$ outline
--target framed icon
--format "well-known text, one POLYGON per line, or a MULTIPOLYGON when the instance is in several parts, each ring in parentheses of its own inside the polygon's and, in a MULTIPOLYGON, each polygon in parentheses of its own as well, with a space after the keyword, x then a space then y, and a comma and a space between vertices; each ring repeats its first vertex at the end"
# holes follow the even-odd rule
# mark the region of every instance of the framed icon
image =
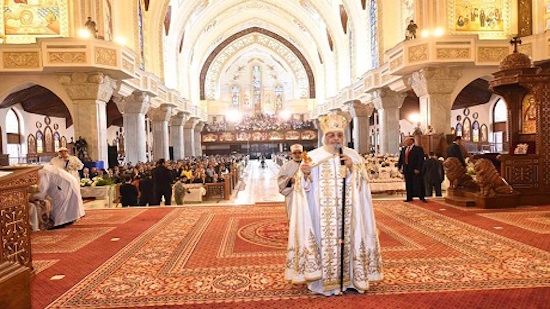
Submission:
POLYGON ((53 126, 54 130, 58 130, 59 128, 59 126, 56 122, 53 126))
POLYGON ((44 119, 44 121, 46 125, 50 125, 51 121, 50 117, 48 116, 47 115, 44 119))
POLYGON ((479 115, 478 114, 477 112, 474 112, 472 115, 473 118, 476 119, 477 119, 479 115))
POLYGON ((470 113, 469 109, 467 108, 466 107, 463 111, 463 114, 466 116, 468 116, 470 113))
POLYGON ((42 123, 39 121, 36 122, 36 126, 39 130, 42 126, 42 123))
POLYGON ((456 119, 459 123, 462 119, 463 118, 459 115, 457 115, 456 119))

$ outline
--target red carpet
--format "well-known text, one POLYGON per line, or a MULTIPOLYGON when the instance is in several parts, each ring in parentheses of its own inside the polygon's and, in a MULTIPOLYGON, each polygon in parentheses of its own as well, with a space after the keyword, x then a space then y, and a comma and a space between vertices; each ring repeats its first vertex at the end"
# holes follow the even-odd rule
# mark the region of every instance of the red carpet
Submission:
POLYGON ((46 253, 33 254, 34 262, 42 269, 33 282, 33 307, 39 308, 97 308, 130 307, 159 308, 174 307, 191 308, 195 307, 270 308, 333 308, 337 307, 370 308, 545 308, 550 301, 550 248, 545 220, 549 207, 525 210, 500 211, 464 210, 433 202, 426 204, 376 200, 375 207, 383 254, 385 280, 373 285, 366 295, 350 293, 342 297, 327 298, 309 294, 304 285, 291 285, 284 280, 283 275, 286 252, 286 216, 282 205, 234 207, 209 207, 157 208, 138 213, 142 209, 106 210, 91 211, 79 223, 50 235, 34 234, 32 243, 51 249, 46 253), (509 212, 522 219, 523 227, 503 222, 509 212), (49 281, 54 274, 66 274, 61 281, 49 281), (60 253, 51 252, 60 244, 60 253), (120 237, 119 242, 111 242, 112 237, 120 237), (96 234, 88 232, 88 228, 94 229, 96 234))

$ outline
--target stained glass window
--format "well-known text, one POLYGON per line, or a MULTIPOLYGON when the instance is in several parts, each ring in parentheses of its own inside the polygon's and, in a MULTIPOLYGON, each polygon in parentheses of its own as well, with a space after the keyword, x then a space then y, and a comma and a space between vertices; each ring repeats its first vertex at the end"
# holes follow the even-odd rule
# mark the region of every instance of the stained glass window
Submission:
POLYGON ((261 75, 261 70, 260 66, 254 64, 252 72, 253 82, 253 99, 254 109, 256 113, 261 113, 261 88, 262 84, 261 75))
POLYGON ((456 136, 462 136, 462 124, 458 123, 457 122, 456 129, 456 136))
POLYGON ((370 42, 371 50, 372 68, 376 68, 379 66, 378 51, 378 47, 377 24, 377 0, 370 0, 369 16, 370 26, 370 42))
POLYGON ((142 15, 141 0, 138 5, 138 13, 137 11, 138 17, 138 37, 140 52, 140 67, 143 71, 145 69, 144 62, 145 57, 144 52, 144 45, 143 24, 143 19, 142 15))
POLYGON ((499 99, 495 105, 493 115, 494 122, 506 122, 507 120, 507 107, 505 103, 502 99, 499 99))
POLYGON ((232 87, 232 105, 234 106, 238 106, 239 104, 239 98, 240 90, 239 86, 235 85, 233 86, 232 87))
POLYGON ((275 88, 275 109, 277 110, 282 109, 283 105, 283 88, 281 85, 277 85, 275 88))

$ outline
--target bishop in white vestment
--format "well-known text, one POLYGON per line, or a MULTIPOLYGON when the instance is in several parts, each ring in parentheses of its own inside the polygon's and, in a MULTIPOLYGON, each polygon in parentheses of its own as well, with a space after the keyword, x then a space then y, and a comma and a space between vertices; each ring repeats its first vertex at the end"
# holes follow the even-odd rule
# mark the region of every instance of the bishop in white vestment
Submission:
POLYGON ((324 146, 308 153, 308 162, 303 162, 297 177, 300 181, 300 185, 296 185, 293 193, 287 253, 287 267, 285 277, 295 283, 306 283, 312 292, 328 296, 341 293, 340 280, 342 221, 344 222, 343 283, 343 291, 351 287, 361 293, 369 289, 369 282, 383 280, 381 253, 374 215, 370 188, 363 159, 355 150, 341 146, 344 141, 343 133, 348 121, 340 115, 329 115, 319 119, 321 128, 325 134, 323 142, 324 146), (342 193, 344 172, 345 174, 345 213, 342 219, 342 193))
POLYGON ((300 167, 302 153, 303 151, 303 145, 295 144, 290 147, 291 153, 291 160, 287 161, 282 165, 277 178, 280 193, 285 196, 285 200, 287 207, 287 215, 290 222, 291 211, 292 207, 291 202, 294 189, 295 177, 300 167))
POLYGON ((44 199, 48 196, 51 200, 51 218, 54 222, 54 226, 57 226, 72 222, 84 216, 85 214, 82 198, 80 192, 80 186, 79 181, 63 169, 50 165, 45 165, 38 173, 38 192, 34 196, 35 199, 44 199))
POLYGON ((50 160, 50 164, 62 169, 63 169, 75 177, 76 180, 80 181, 80 177, 78 171, 82 169, 84 165, 77 156, 72 156, 68 154, 68 149, 65 147, 60 147, 58 150, 58 155, 50 160))

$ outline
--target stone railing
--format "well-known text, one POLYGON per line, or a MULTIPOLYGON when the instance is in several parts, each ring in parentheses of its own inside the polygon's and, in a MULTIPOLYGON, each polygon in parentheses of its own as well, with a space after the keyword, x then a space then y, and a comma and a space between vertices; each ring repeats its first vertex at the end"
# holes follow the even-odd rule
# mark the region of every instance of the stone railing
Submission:
MULTIPOLYGON (((450 36, 434 37, 405 41, 386 51, 386 62, 379 67, 368 71, 355 83, 340 90, 338 94, 328 99, 316 108, 310 111, 310 117, 314 118, 327 113, 331 110, 339 108, 343 109, 346 102, 353 100, 360 100, 365 97, 365 94, 388 85, 391 89, 396 84, 403 83, 402 78, 422 68, 455 65, 493 66, 497 70, 501 60, 514 50, 507 40, 481 40, 475 35, 450 36)), ((518 47, 519 52, 527 54, 535 63, 550 58, 550 32, 521 38, 523 43, 518 47)))
POLYGON ((18 45, 0 44, 0 74, 16 74, 20 73, 53 74, 60 72, 67 73, 84 71, 89 72, 101 72, 120 81, 119 92, 125 95, 129 95, 135 90, 146 92, 151 95, 153 106, 157 107, 164 103, 174 106, 175 110, 187 112, 194 116, 206 122, 207 116, 201 108, 193 105, 186 99, 181 97, 177 91, 166 87, 158 76, 140 69, 137 62, 138 58, 132 49, 112 42, 95 39, 65 38, 39 38, 35 44, 18 45))

